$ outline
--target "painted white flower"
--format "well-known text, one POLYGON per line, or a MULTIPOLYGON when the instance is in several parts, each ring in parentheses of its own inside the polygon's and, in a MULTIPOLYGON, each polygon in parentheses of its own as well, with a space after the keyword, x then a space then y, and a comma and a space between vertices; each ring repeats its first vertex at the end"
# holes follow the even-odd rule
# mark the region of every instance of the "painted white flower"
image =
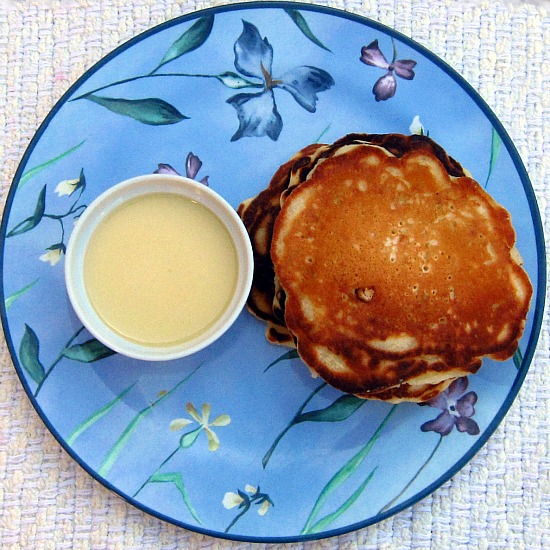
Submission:
POLYGON ((186 410, 193 419, 181 418, 177 418, 171 421, 170 425, 170 429, 174 431, 182 429, 195 422, 199 424, 201 429, 205 431, 208 441, 208 447, 210 451, 216 451, 219 447, 219 440, 216 434, 211 427, 218 427, 227 426, 231 421, 230 415, 224 414, 219 415, 214 420, 210 422, 211 405, 208 403, 203 403, 200 415, 192 402, 186 404, 186 410))
POLYGON ((233 492, 226 492, 222 501, 223 506, 227 509, 231 509, 241 505, 245 499, 238 494, 233 492))
POLYGON ((241 505, 246 502, 245 506, 249 508, 251 503, 255 502, 259 504, 258 511, 259 515, 264 516, 272 505, 272 503, 267 495, 260 492, 259 488, 246 483, 245 490, 248 495, 239 490, 239 493, 230 492, 226 492, 222 501, 223 506, 227 509, 238 507, 242 507, 241 505))
POLYGON ((419 115, 415 115, 413 119, 409 128, 411 134, 422 135, 427 135, 427 134, 423 125, 420 119, 419 115))
POLYGON ((72 179, 66 180, 59 182, 55 189, 58 196, 71 195, 81 186, 81 177, 76 179, 72 179))
POLYGON ((227 509, 238 508, 240 511, 233 519, 224 532, 229 532, 236 522, 250 510, 254 504, 260 516, 265 516, 271 506, 274 505, 268 494, 261 492, 260 488, 246 483, 244 492, 237 488, 237 493, 233 492, 226 492, 222 500, 223 506, 227 509))
POLYGON ((44 262, 49 262, 51 266, 55 265, 60 261, 62 257, 65 252, 65 246, 60 243, 48 248, 46 252, 39 257, 40 260, 44 262))

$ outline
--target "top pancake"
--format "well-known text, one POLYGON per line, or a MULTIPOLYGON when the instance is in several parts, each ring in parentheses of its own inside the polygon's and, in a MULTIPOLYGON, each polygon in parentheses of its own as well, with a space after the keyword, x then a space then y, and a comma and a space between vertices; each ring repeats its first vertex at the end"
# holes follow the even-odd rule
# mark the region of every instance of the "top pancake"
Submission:
POLYGON ((287 186, 292 192, 283 194, 283 205, 274 222, 271 250, 275 273, 285 294, 284 321, 297 342, 298 351, 308 366, 337 388, 366 398, 408 383, 420 388, 422 384, 437 385, 478 369, 484 356, 502 359, 512 356, 522 332, 532 290, 527 276, 519 264, 514 247, 515 237, 508 212, 499 205, 446 154, 436 152, 426 139, 415 140, 421 146, 402 148, 381 147, 358 135, 325 149, 306 175, 287 186))
POLYGON ((333 155, 342 147, 358 143, 378 145, 399 158, 410 150, 425 150, 436 156, 450 175, 463 176, 464 172, 459 163, 448 155, 443 148, 427 137, 415 135, 407 136, 399 134, 366 134, 357 133, 344 136, 332 144, 310 144, 296 153, 276 171, 267 187, 256 196, 244 201, 239 206, 238 211, 250 236, 254 252, 254 271, 253 284, 246 306, 253 315, 267 322, 266 337, 271 342, 294 347, 294 338, 285 326, 283 309, 281 302, 285 297, 275 276, 270 252, 274 222, 284 201, 296 187, 305 181, 318 163, 333 155))

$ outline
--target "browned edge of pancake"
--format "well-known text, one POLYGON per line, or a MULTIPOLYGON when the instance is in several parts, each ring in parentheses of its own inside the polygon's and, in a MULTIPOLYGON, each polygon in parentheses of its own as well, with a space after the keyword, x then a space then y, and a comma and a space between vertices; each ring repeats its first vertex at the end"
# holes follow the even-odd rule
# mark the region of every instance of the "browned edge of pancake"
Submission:
POLYGON ((270 250, 273 228, 276 218, 280 210, 280 195, 287 186, 291 174, 301 166, 310 162, 310 157, 323 144, 311 144, 296 153, 276 171, 267 187, 254 197, 241 202, 237 210, 250 236, 253 247, 254 267, 253 282, 250 294, 247 301, 247 309, 256 317, 268 323, 267 335, 270 342, 293 347, 294 343, 292 336, 281 320, 274 315, 272 306, 275 293, 275 276, 270 254, 270 250))
POLYGON ((268 298, 256 301, 254 296, 250 296, 247 305, 250 311, 262 320, 274 321, 272 317, 271 305, 274 292, 274 273, 270 255, 270 250, 273 224, 280 210, 280 194, 287 186, 293 164, 301 162, 319 146, 315 144, 306 147, 297 153, 277 170, 273 176, 268 187, 252 198, 245 200, 238 206, 237 211, 243 222, 251 238, 254 256, 254 270, 253 285, 258 291, 260 295, 264 295, 268 298))
POLYGON ((437 384, 412 385, 405 383, 393 388, 377 392, 363 393, 356 393, 355 396, 363 399, 371 399, 394 403, 410 402, 421 403, 428 401, 447 389, 456 378, 450 378, 437 384))

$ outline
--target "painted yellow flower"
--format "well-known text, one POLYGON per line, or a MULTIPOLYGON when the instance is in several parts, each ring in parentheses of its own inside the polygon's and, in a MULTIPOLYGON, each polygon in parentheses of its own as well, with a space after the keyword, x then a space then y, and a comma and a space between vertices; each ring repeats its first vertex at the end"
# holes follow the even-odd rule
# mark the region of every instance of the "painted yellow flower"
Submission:
POLYGON ((174 431, 182 429, 195 422, 199 424, 199 429, 204 430, 207 436, 208 442, 208 447, 210 451, 216 451, 219 447, 219 440, 216 434, 211 427, 220 427, 227 426, 231 421, 230 415, 222 414, 218 416, 210 422, 211 406, 209 403, 203 403, 200 415, 193 403, 189 402, 186 406, 186 410, 193 420, 186 418, 177 418, 171 421, 170 425, 170 429, 174 431))
POLYGON ((255 487, 251 485, 247 484, 245 487, 246 492, 251 495, 251 500, 256 502, 259 506, 258 507, 258 513, 260 516, 264 516, 272 505, 272 502, 267 494, 261 493, 259 487, 255 487))
POLYGON ((257 491, 257 487, 253 486, 249 484, 246 484, 245 487, 245 491, 251 494, 255 494, 257 491))

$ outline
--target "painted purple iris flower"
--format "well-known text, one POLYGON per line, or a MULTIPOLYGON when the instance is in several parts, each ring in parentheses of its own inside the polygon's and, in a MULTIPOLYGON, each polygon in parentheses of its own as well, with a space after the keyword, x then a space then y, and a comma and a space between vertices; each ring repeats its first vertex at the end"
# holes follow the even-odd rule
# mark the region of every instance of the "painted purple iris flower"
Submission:
POLYGON ((478 435, 480 431, 478 424, 471 418, 475 413, 474 405, 477 403, 477 394, 472 391, 465 393, 468 387, 468 377, 461 377, 453 382, 448 389, 426 403, 429 406, 440 409, 442 411, 436 419, 426 422, 421 427, 421 431, 425 432, 430 431, 434 431, 443 436, 450 434, 455 425, 459 432, 465 432, 471 435, 478 435))
MULTIPOLYGON (((197 174, 202 166, 202 162, 199 157, 195 155, 190 151, 186 159, 186 177, 191 179, 195 179, 197 174)), ((160 163, 155 171, 154 174, 165 174, 180 175, 180 173, 173 168, 170 164, 160 163)), ((205 176, 199 181, 202 183, 208 187, 208 180, 209 176, 205 176)))
POLYGON ((372 90, 375 97, 376 101, 381 101, 386 100, 394 96, 396 91, 397 83, 396 75, 407 80, 412 80, 415 75, 413 69, 416 65, 416 61, 408 59, 402 60, 396 60, 397 53, 394 44, 394 55, 391 63, 388 62, 378 46, 378 40, 375 40, 368 45, 362 48, 360 60, 367 65, 377 67, 386 70, 386 74, 379 78, 376 82, 372 90))
POLYGON ((247 21, 243 21, 243 31, 234 46, 235 60, 235 68, 242 75, 256 80, 263 90, 257 93, 238 93, 226 101, 236 109, 239 121, 239 128, 230 140, 235 141, 243 137, 268 135, 274 141, 278 139, 283 126, 283 122, 276 105, 274 92, 275 88, 283 89, 290 93, 301 107, 310 112, 316 112, 317 93, 327 90, 335 84, 330 74, 320 68, 304 65, 293 68, 277 77, 272 76, 273 49, 266 37, 262 39, 257 27, 247 21))

